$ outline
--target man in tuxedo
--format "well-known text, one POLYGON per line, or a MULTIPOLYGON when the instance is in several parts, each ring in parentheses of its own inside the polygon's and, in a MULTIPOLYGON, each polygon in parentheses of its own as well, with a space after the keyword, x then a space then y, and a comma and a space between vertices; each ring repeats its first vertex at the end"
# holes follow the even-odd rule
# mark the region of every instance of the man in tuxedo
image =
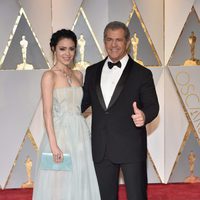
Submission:
POLYGON ((135 62, 127 53, 130 42, 130 34, 128 29, 124 23, 115 21, 108 24, 104 31, 104 42, 108 57, 101 61, 87 68, 86 73, 84 87, 84 93, 82 103, 82 112, 91 105, 92 109, 92 148, 93 158, 97 176, 102 200, 117 200, 118 192, 119 170, 121 168, 126 186, 128 200, 147 200, 147 171, 146 167, 147 149, 147 138, 145 125, 153 120, 158 114, 159 106, 154 84, 151 71, 135 62))

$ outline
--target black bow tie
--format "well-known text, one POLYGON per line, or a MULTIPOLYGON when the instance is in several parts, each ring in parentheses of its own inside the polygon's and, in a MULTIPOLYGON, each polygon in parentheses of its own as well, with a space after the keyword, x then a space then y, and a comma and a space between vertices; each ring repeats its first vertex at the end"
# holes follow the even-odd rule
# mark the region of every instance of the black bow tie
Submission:
POLYGON ((115 63, 113 63, 109 61, 108 62, 108 66, 110 70, 111 68, 112 70, 113 66, 117 66, 117 67, 121 68, 121 62, 119 61, 115 63))

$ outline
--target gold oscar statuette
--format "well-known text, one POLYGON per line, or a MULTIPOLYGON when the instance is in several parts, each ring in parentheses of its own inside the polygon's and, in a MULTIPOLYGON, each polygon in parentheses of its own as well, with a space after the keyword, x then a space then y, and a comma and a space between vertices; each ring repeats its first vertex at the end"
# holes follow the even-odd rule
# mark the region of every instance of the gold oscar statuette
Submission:
POLYGON ((200 182, 200 178, 195 176, 194 173, 194 169, 195 165, 196 157, 195 153, 192 151, 191 151, 188 157, 189 165, 190 176, 186 177, 186 180, 185 178, 184 182, 189 183, 195 183, 200 182))
POLYGON ((32 70, 33 68, 34 67, 30 64, 29 64, 26 62, 27 54, 28 41, 26 40, 24 35, 23 34, 22 39, 20 42, 21 49, 22 55, 22 59, 24 61, 20 64, 18 64, 16 70, 32 70))
POLYGON ((29 156, 28 156, 25 162, 26 171, 27 177, 28 180, 20 186, 22 187, 20 188, 33 188, 33 180, 31 178, 32 165, 32 161, 29 156))
POLYGON ((142 61, 138 59, 137 58, 138 50, 139 38, 137 37, 137 33, 134 33, 133 37, 131 39, 132 48, 133 52, 133 57, 134 61, 142 65, 144 65, 142 61))
POLYGON ((80 61, 75 64, 75 69, 81 70, 85 70, 90 64, 90 63, 84 60, 85 53, 85 49, 86 41, 84 38, 83 34, 81 34, 79 39, 78 40, 78 45, 79 47, 80 59, 81 57, 80 61))
POLYGON ((184 66, 195 66, 200 65, 200 60, 196 58, 195 57, 195 50, 197 38, 192 30, 190 37, 189 35, 188 40, 190 46, 191 58, 186 60, 184 63, 184 66))

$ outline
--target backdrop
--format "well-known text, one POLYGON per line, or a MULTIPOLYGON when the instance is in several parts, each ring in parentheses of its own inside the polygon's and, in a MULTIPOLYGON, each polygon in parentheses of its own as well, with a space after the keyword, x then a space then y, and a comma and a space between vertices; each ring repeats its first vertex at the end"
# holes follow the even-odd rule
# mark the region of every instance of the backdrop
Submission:
MULTIPOLYGON (((42 73, 52 66, 52 56, 49 46, 51 34, 61 28, 68 28, 74 30, 77 35, 78 39, 83 35, 85 46, 78 45, 76 61, 77 67, 84 72, 85 68, 78 65, 83 58, 85 67, 100 60, 106 56, 103 43, 103 30, 107 23, 114 20, 123 21, 130 29, 132 41, 130 48, 130 55, 152 71, 160 105, 160 114, 148 127, 148 183, 186 182, 190 180, 197 180, 200 175, 200 150, 199 146, 200 126, 200 68, 199 64, 200 54, 200 27, 199 23, 200 9, 200 2, 196 0, 134 0, 92 0, 14 0, 10 1, 0 0, 0 6, 0 103, 0 184, 1 188, 17 188, 27 181, 26 161, 29 156, 32 162, 31 176, 33 180, 37 150, 41 140, 43 123, 42 118, 42 109, 40 99, 40 81, 42 73), (24 35, 27 42, 26 53, 27 68, 33 70, 15 70, 23 66, 21 41, 24 35), (84 48, 84 58, 80 51, 80 47, 84 48)), ((91 115, 87 120, 90 126, 91 115)), ((122 176, 119 183, 124 183, 122 176)))

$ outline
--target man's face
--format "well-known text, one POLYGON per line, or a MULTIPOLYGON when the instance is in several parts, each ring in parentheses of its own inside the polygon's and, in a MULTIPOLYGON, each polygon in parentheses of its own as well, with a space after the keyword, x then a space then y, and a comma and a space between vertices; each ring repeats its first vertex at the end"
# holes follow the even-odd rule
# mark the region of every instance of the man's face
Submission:
POLYGON ((104 39, 105 48, 109 57, 113 62, 117 62, 118 61, 122 58, 124 57, 127 52, 128 47, 130 42, 129 40, 127 41, 125 37, 125 34, 123 29, 119 28, 114 30, 110 29, 107 30, 106 35, 104 39))

